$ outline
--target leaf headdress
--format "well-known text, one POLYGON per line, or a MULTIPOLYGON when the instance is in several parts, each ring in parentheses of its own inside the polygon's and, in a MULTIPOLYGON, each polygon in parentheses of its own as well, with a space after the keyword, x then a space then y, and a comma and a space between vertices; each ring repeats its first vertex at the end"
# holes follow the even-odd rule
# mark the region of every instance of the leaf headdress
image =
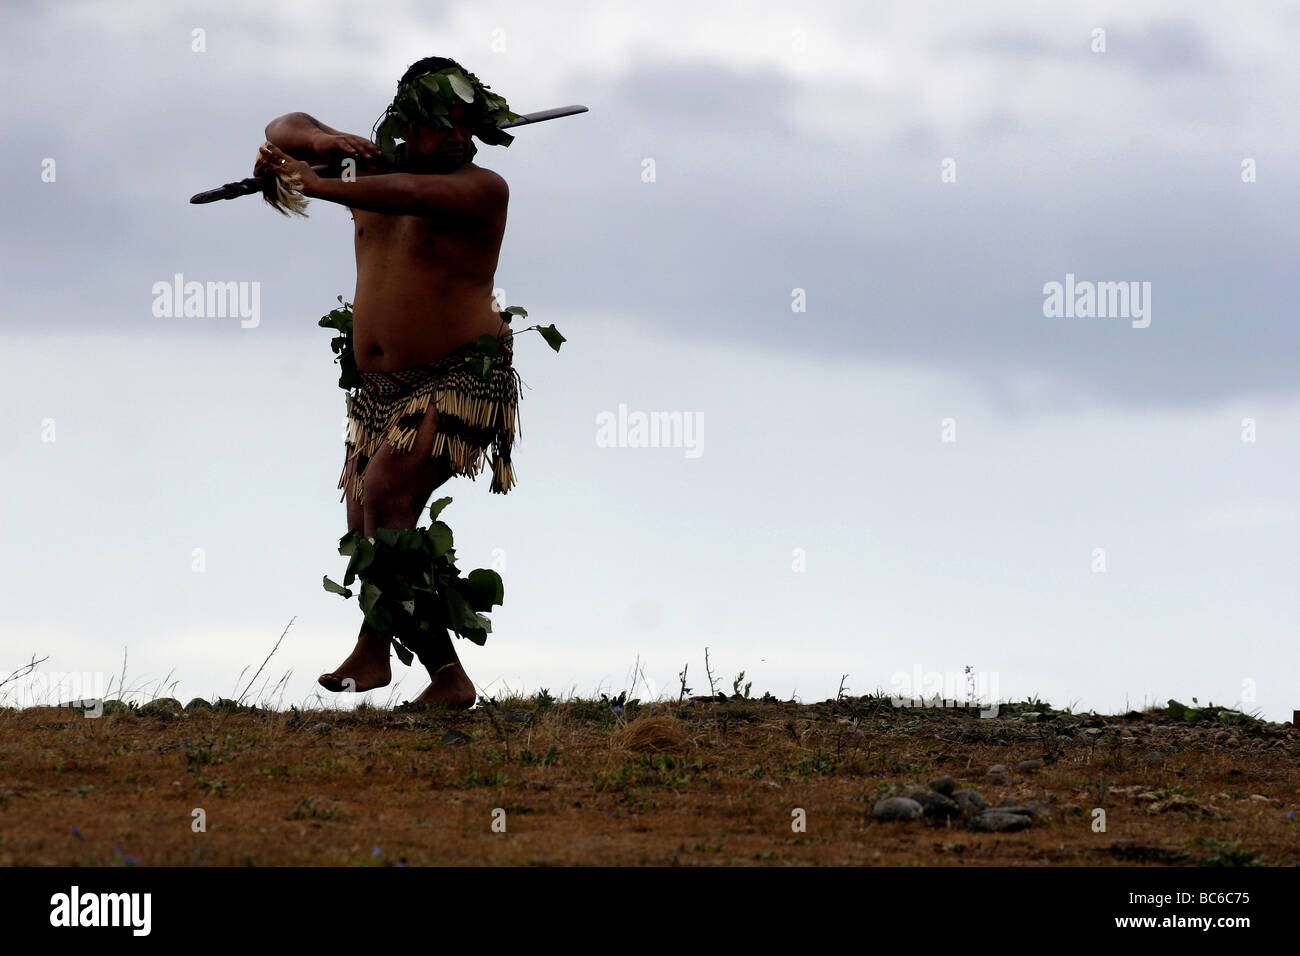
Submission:
POLYGON ((397 95, 373 128, 372 138, 391 163, 396 157, 396 140, 404 135, 406 124, 413 123, 439 128, 451 128, 449 114, 457 101, 467 104, 468 112, 465 123, 484 144, 509 146, 514 137, 502 129, 500 125, 515 120, 520 115, 510 110, 505 99, 494 93, 473 74, 454 67, 450 67, 418 75, 400 85, 397 95))

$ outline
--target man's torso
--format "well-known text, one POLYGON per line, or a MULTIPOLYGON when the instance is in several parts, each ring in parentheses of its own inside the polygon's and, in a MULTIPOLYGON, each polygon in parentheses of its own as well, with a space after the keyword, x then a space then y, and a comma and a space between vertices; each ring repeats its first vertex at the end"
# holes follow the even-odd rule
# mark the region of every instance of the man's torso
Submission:
MULTIPOLYGON (((498 334, 506 329, 492 305, 494 277, 506 221, 506 199, 489 203, 478 218, 428 217, 385 214, 352 208, 358 280, 353 305, 355 356, 361 371, 388 371, 431 362, 486 333, 498 334)), ((469 164, 455 175, 496 178, 496 173, 469 164)))

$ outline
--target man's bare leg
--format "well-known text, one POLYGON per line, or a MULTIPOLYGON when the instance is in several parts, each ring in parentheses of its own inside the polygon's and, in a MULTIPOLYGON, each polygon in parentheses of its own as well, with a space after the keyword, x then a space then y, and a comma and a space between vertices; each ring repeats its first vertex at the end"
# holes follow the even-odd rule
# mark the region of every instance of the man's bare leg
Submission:
POLYGON ((419 659, 429 672, 431 684, 410 703, 421 705, 464 709, 472 707, 477 697, 476 688, 466 673, 454 649, 452 639, 445 633, 438 637, 430 639, 426 647, 419 650, 419 659))
MULTIPOLYGON (((318 682, 322 687, 334 692, 363 692, 387 685, 391 680, 390 650, 391 642, 388 637, 370 634, 363 624, 353 651, 338 668, 319 677, 318 682)), ((365 530, 365 517, 363 505, 348 496, 347 504, 348 530, 365 530)))
MULTIPOLYGON (((385 445, 368 464, 364 479, 365 501, 358 516, 354 511, 354 502, 349 502, 349 527, 356 527, 354 519, 359 520, 365 534, 371 536, 380 528, 414 528, 432 493, 451 476, 445 460, 435 461, 430 457, 437 421, 437 412, 431 405, 421 424, 412 448, 402 454, 385 445)), ((463 668, 448 636, 444 634, 427 641, 426 646, 415 649, 431 677, 431 684, 412 703, 460 708, 471 707, 476 699, 476 690, 463 668)), ((321 678, 323 687, 328 676, 342 682, 352 679, 356 684, 338 688, 362 691, 386 685, 391 679, 390 655, 391 643, 389 637, 369 634, 363 627, 354 651, 338 670, 321 678)))

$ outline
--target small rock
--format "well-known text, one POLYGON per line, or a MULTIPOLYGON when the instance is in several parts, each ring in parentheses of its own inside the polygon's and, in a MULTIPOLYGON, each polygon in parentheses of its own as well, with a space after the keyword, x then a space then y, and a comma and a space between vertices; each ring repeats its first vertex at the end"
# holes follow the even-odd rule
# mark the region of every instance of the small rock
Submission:
POLYGON ((129 704, 120 700, 114 699, 102 701, 103 714, 128 714, 133 712, 129 704))
POLYGON ((928 785, 929 788, 939 794, 950 797, 956 788, 956 781, 951 775, 944 775, 931 780, 928 785))
POLYGON ((1096 727, 1089 727, 1083 731, 1086 736, 1094 738, 1102 736, 1104 733, 1104 728, 1096 727))
POLYGON ((140 709, 141 714, 152 716, 174 716, 184 712, 184 707, 179 701, 173 698, 159 698, 144 704, 140 709))
POLYGON ((967 825, 972 829, 987 832, 1012 832, 1029 828, 1032 824, 1032 816, 1014 812, 1003 809, 997 810, 988 810, 973 817, 967 825))
POLYGON ((319 723, 312 726, 310 729, 312 733, 321 734, 329 734, 332 730, 332 725, 328 723, 319 723))
POLYGON ((441 743, 454 746, 469 743, 472 739, 470 736, 456 729, 450 729, 441 738, 441 743))
POLYGON ((994 813, 1012 813, 1027 817, 1032 820, 1051 821, 1052 813, 1049 807, 1041 803, 1032 802, 1022 805, 1010 804, 993 808, 987 812, 994 813))
POLYGON ((987 803, 983 797, 978 791, 968 788, 963 788, 953 792, 951 798, 965 813, 977 813, 983 811, 987 808, 987 803))
POLYGON ((893 784, 880 793, 878 799, 895 798, 909 799, 921 805, 924 815, 929 818, 944 819, 960 816, 960 808, 949 798, 929 787, 909 782, 893 784))
POLYGON ((903 821, 916 819, 922 816, 923 806, 915 800, 904 797, 886 797, 876 802, 871 815, 876 819, 883 821, 903 821))
POLYGON ((955 801, 933 790, 928 790, 923 794, 919 794, 910 798, 922 806, 923 814, 926 818, 944 820, 962 816, 962 809, 955 801))
POLYGON ((1044 760, 1035 758, 1019 761, 1016 766, 1017 771, 1026 772, 1031 772, 1041 770, 1044 766, 1044 760))
POLYGON ((191 712, 199 710, 211 710, 212 706, 208 701, 202 698, 193 698, 184 708, 187 712, 191 712))
POLYGON ((878 796, 878 799, 892 797, 904 797, 922 802, 919 798, 931 792, 930 788, 916 783, 908 782, 889 784, 878 796))
POLYGON ((1008 769, 1005 765, 998 764, 988 768, 986 775, 994 784, 1006 785, 1010 783, 1010 773, 1008 769))
POLYGON ((1039 721, 1042 716, 1041 712, 1031 712, 1022 713, 1020 716, 1021 720, 1028 723, 1035 723, 1039 721))
POLYGON ((1051 822, 1053 814, 1050 807, 1038 802, 1032 802, 1025 805, 1025 809, 1031 811, 1033 818, 1038 821, 1051 822))

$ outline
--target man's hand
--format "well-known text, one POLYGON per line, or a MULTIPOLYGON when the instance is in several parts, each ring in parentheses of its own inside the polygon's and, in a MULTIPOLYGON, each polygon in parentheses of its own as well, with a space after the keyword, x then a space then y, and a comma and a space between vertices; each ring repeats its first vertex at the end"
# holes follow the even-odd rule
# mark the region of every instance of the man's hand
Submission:
POLYGON ((296 174, 301 182, 300 191, 304 196, 311 196, 313 188, 320 183, 321 179, 310 164, 290 157, 272 143, 266 142, 259 149, 259 156, 254 168, 254 175, 272 174, 292 177, 296 174))
POLYGON ((370 140, 358 135, 343 133, 330 133, 321 130, 313 139, 313 152, 321 158, 329 160, 339 160, 351 157, 372 168, 383 155, 379 147, 370 140))

